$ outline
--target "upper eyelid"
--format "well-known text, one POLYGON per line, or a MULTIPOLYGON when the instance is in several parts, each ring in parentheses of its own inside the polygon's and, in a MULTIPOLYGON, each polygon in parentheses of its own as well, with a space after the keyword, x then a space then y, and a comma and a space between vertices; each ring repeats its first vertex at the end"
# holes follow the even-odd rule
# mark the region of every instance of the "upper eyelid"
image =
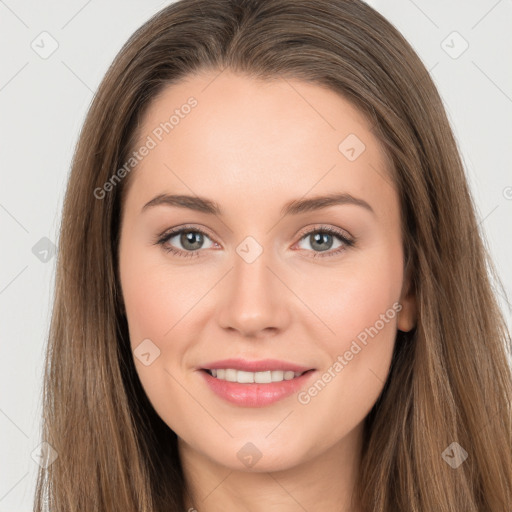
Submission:
POLYGON ((165 231, 160 235, 158 236, 158 240, 167 240, 185 231, 199 232, 207 236, 211 239, 217 237, 210 234, 209 230, 203 227, 191 226, 186 225, 179 227, 170 229, 165 231))
POLYGON ((297 236, 299 236, 301 240, 305 236, 310 234, 314 232, 320 232, 325 231, 336 236, 341 236, 346 238, 349 240, 355 241, 355 237, 353 237, 347 230, 338 227, 319 224, 316 225, 308 227, 301 230, 297 236))

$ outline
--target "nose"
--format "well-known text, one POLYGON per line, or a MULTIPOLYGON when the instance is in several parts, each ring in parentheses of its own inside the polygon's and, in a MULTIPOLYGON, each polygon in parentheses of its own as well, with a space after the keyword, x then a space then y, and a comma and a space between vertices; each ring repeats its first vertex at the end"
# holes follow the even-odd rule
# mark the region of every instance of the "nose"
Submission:
POLYGON ((282 281, 286 281, 275 269, 265 251, 256 260, 249 262, 236 254, 233 267, 224 280, 220 299, 219 324, 223 329, 238 332, 240 336, 256 338, 277 334, 285 329, 291 320, 290 301, 293 294, 282 281))

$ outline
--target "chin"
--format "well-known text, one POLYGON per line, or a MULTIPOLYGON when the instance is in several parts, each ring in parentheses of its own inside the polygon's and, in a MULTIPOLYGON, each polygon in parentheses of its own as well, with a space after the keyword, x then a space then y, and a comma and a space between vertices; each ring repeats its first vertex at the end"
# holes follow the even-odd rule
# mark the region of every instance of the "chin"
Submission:
POLYGON ((306 453, 299 450, 297 446, 293 446, 281 440, 276 440, 278 444, 263 440, 248 441, 246 436, 243 441, 237 440, 230 440, 229 445, 224 447, 221 453, 212 454, 211 458, 218 464, 226 467, 234 471, 240 471, 250 473, 274 472, 287 470, 301 464, 306 459, 306 453))

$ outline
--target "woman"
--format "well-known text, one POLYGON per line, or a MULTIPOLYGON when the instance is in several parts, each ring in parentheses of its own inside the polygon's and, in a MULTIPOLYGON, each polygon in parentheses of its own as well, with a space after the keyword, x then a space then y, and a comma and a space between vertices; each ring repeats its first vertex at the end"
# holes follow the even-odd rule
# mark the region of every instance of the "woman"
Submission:
POLYGON ((510 338, 492 290, 487 269, 494 269, 483 245, 459 154, 441 100, 424 66, 406 41, 382 16, 361 1, 292 1, 181 0, 163 9, 133 35, 112 64, 93 102, 78 143, 64 205, 54 308, 47 356, 43 436, 58 456, 39 476, 35 510, 127 510, 334 510, 363 512, 506 511, 512 502, 511 371, 507 361, 510 338))

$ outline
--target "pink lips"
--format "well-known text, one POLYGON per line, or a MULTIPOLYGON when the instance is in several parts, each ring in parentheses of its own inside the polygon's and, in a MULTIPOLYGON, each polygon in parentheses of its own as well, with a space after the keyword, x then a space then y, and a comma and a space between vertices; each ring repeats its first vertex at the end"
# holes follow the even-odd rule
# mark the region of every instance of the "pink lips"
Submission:
POLYGON ((200 372, 206 383, 214 393, 231 403, 244 407, 264 407, 287 397, 300 390, 315 372, 309 368, 283 361, 267 359, 253 362, 240 359, 228 359, 209 363, 202 368, 200 372), (205 370, 229 368, 252 372, 276 370, 292 371, 296 373, 306 372, 298 377, 280 382, 262 383, 246 383, 231 382, 215 378, 205 370))

